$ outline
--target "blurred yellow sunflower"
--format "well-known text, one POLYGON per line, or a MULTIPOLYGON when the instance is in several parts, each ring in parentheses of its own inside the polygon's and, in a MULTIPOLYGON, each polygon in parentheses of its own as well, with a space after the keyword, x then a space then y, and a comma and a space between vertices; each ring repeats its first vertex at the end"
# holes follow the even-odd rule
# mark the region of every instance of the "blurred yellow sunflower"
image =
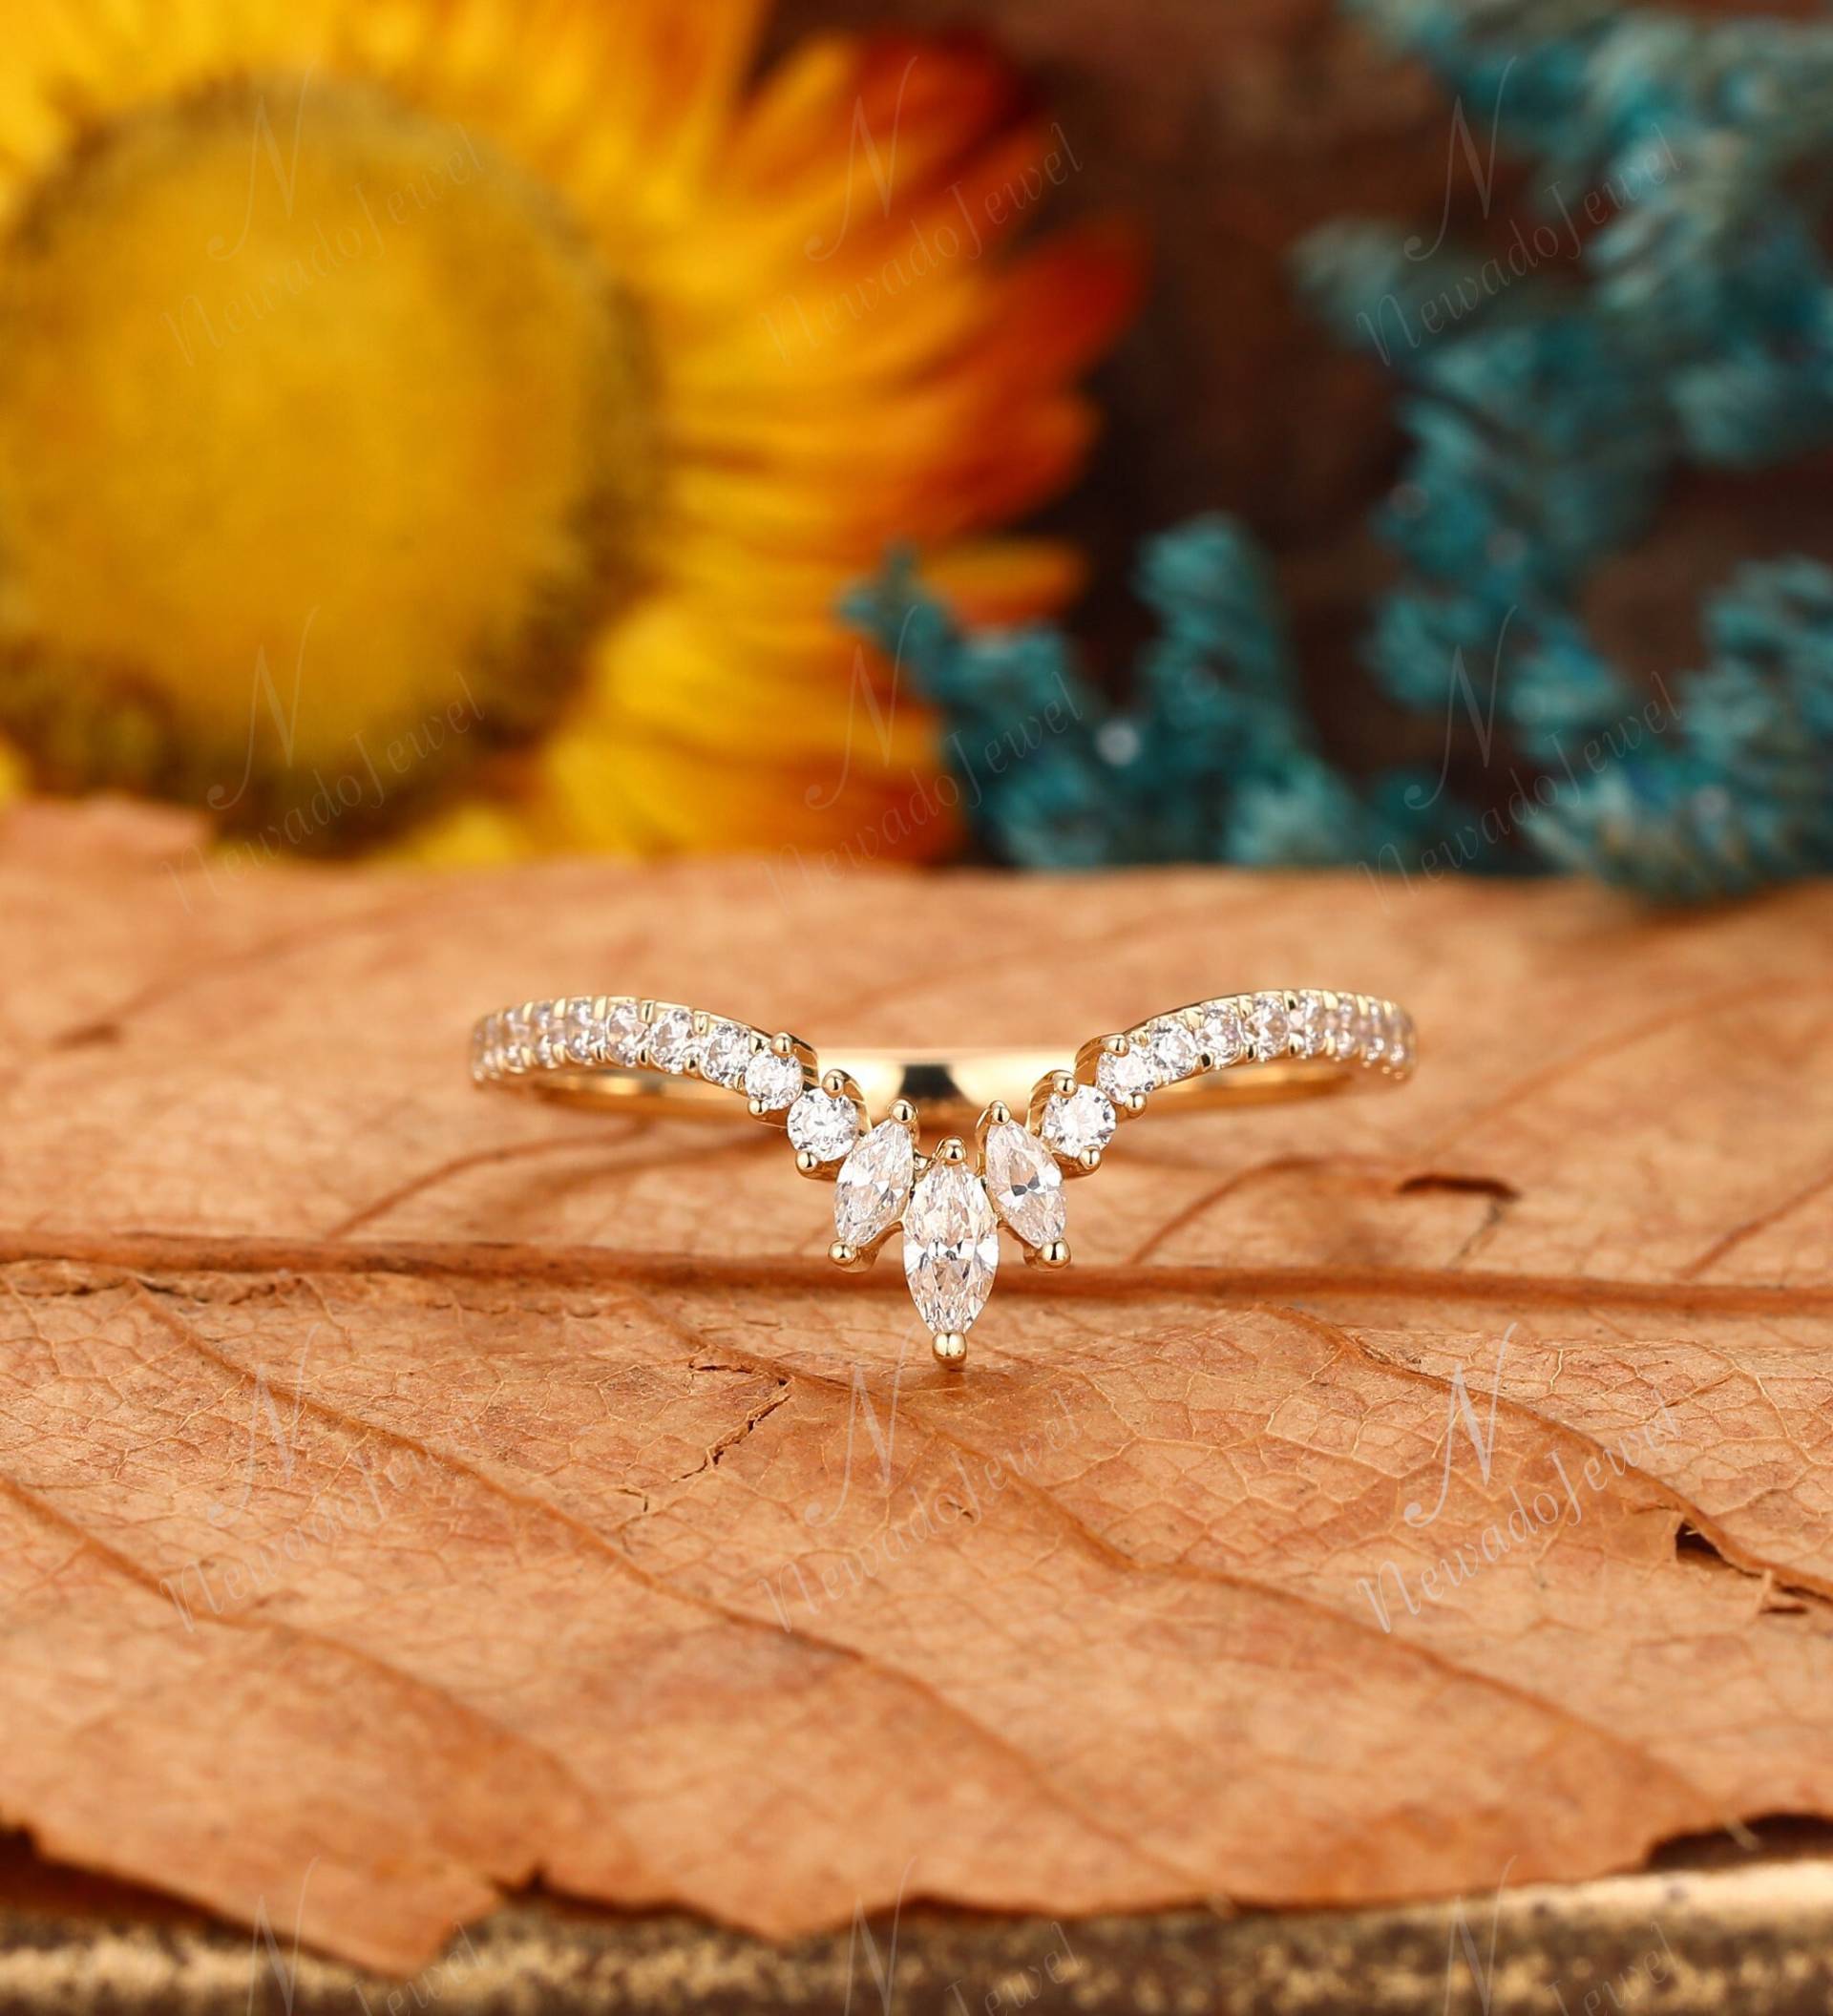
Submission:
POLYGON ((634 850, 799 845, 921 853, 948 838, 927 791, 938 762, 934 723, 834 620, 835 595, 907 539, 968 616, 1006 619, 1050 605, 1072 587, 1072 556, 1050 541, 975 541, 1071 477, 1092 429, 1075 382, 1130 305, 1134 260, 1105 231, 1016 255, 1004 243, 1078 164, 1065 137, 1030 116, 1000 64, 972 46, 822 38, 751 83, 758 7, 723 0, 0 0, 8 53, 0 72, 0 776, 63 791, 109 786, 211 807, 226 830, 301 848, 377 844, 452 859, 564 846, 634 850))

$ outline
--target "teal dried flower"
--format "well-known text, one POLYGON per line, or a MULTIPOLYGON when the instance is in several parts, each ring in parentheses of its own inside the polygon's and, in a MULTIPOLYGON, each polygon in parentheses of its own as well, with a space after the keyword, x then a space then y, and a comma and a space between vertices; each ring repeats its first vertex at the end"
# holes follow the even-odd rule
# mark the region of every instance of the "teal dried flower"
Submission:
POLYGON ((1401 226, 1341 220, 1311 236, 1295 261, 1298 281, 1331 327, 1394 375, 1405 466, 1374 520, 1399 569, 1369 620, 1365 662, 1383 694, 1445 738, 1443 773, 1352 783, 1328 761, 1306 721, 1269 574, 1246 534, 1223 518, 1201 519, 1148 545, 1138 585, 1160 622, 1125 708, 1105 704, 1054 628, 967 638, 898 571, 853 610, 945 712, 980 840, 994 856, 1036 866, 1194 858, 1265 863, 1356 859, 1386 869, 1570 867, 1664 900, 1698 900, 1833 866, 1833 573, 1804 558, 1744 568, 1707 603, 1708 663, 1692 677, 1635 679, 1598 651, 1581 616, 1591 583, 1654 523, 1670 478, 1691 465, 1753 470, 1833 443, 1833 292, 1822 249, 1833 137, 1833 28, 1818 23, 1706 20, 1585 0, 1353 0, 1354 10, 1437 72, 1478 158, 1494 133, 1532 163, 1536 206, 1505 242, 1474 250, 1401 226), (1061 699, 1061 724, 1000 774, 978 774, 973 754, 1042 711, 1061 699), (1458 802, 1446 779, 1473 771, 1508 784, 1486 808, 1458 802))

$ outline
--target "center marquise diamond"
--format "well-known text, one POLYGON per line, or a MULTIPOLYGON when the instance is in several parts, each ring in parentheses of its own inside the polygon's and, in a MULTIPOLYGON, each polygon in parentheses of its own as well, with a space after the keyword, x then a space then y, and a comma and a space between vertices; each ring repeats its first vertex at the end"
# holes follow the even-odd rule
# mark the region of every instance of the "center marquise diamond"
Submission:
POLYGON ((918 1179, 904 1215, 904 1268, 913 1301, 925 1327, 937 1337, 961 1336, 980 1314, 991 1291, 999 1260, 998 1222, 981 1177, 963 1166, 938 1161, 918 1179))

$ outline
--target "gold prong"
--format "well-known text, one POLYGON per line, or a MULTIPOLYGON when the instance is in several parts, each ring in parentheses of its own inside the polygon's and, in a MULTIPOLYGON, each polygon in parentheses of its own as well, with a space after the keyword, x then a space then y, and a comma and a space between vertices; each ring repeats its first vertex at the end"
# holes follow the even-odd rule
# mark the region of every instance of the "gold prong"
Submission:
POLYGON ((888 1112, 888 1117, 908 1127, 914 1127, 917 1119, 917 1109, 908 1099, 898 1098, 893 1101, 888 1112))
POLYGON ((1113 1102, 1118 1109, 1130 1117, 1136 1117, 1146 1109, 1148 1096, 1145 1093, 1141 1092, 1122 1095, 1113 1102))
POLYGON ((835 1265, 850 1270, 855 1270, 867 1264, 869 1257, 856 1247, 845 1241, 835 1239, 829 1248, 829 1256, 835 1265))
POLYGON ((1011 1119, 1010 1109, 1003 1101, 994 1100, 983 1109, 976 1123, 975 1139, 977 1148, 983 1157, 989 1132, 995 1127, 1008 1124, 1011 1119))
POLYGON ((967 1161, 967 1152, 964 1143, 958 1137, 950 1137, 938 1143, 934 1159, 938 1162, 951 1166, 959 1166, 967 1161))
POLYGON ((963 1363, 966 1354, 966 1336, 958 1333, 936 1334, 932 1340, 933 1353, 938 1364, 951 1369, 957 1369, 963 1363))
POLYGON ((820 1158, 811 1150, 804 1149, 796 1151, 795 1162, 797 1169, 806 1176, 819 1176, 825 1167, 820 1158))
POLYGON ((1100 1167, 1102 1161, 1102 1151, 1099 1147, 1091 1146, 1081 1151, 1075 1159, 1080 1167, 1085 1172, 1092 1173, 1100 1167))
POLYGON ((641 1021, 647 1027, 653 1020, 658 1003, 652 998, 643 998, 639 1001, 638 1010, 641 1021))
POLYGON ((1109 1035, 1101 1039, 1101 1048, 1109 1054, 1119 1056, 1127 1054, 1130 1047, 1129 1039, 1124 1035, 1109 1035))
POLYGON ((821 1075, 820 1083, 822 1089, 832 1096, 841 1096, 848 1092, 850 1085, 848 1075, 839 1069, 829 1069, 821 1075))
POLYGON ((795 1040, 788 1032, 778 1032, 769 1039, 769 1047, 778 1057, 789 1058, 795 1053, 795 1040))
POLYGON ((1074 1093, 1077 1082, 1071 1072, 1059 1070, 1050 1074, 1050 1083, 1054 1092, 1063 1097, 1068 1097, 1074 1093))
POLYGON ((772 1117, 770 1110, 759 1100, 755 1098, 748 1098, 747 1102, 749 1113, 754 1117, 761 1118, 772 1117))
POLYGON ((1047 1268, 1058 1269, 1067 1266, 1070 1260, 1070 1252, 1066 1243, 1061 1238, 1035 1250, 1038 1263, 1047 1268))

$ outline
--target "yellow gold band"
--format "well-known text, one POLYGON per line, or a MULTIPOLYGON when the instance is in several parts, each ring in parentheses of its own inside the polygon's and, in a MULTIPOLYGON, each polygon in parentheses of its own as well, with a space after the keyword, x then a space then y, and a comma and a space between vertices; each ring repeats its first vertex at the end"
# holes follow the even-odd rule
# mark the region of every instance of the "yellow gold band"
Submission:
MULTIPOLYGON (((926 1121, 969 1124, 996 1099, 1022 1106, 1033 1084, 1063 1063, 1064 1052, 965 1048, 948 1057, 909 1058, 885 1050, 824 1053, 824 1068, 841 1071, 856 1084, 869 1113, 885 1113, 900 1099, 916 1106, 926 1121)), ((620 1114, 732 1121, 735 1108, 730 1089, 704 1079, 609 1063, 540 1068, 506 1076, 494 1082, 564 1102, 620 1114)), ((1371 1075, 1358 1063, 1328 1058, 1255 1061, 1153 1088, 1153 1112, 1184 1112, 1330 1094, 1365 1084, 1399 1082, 1398 1074, 1371 1075)))

